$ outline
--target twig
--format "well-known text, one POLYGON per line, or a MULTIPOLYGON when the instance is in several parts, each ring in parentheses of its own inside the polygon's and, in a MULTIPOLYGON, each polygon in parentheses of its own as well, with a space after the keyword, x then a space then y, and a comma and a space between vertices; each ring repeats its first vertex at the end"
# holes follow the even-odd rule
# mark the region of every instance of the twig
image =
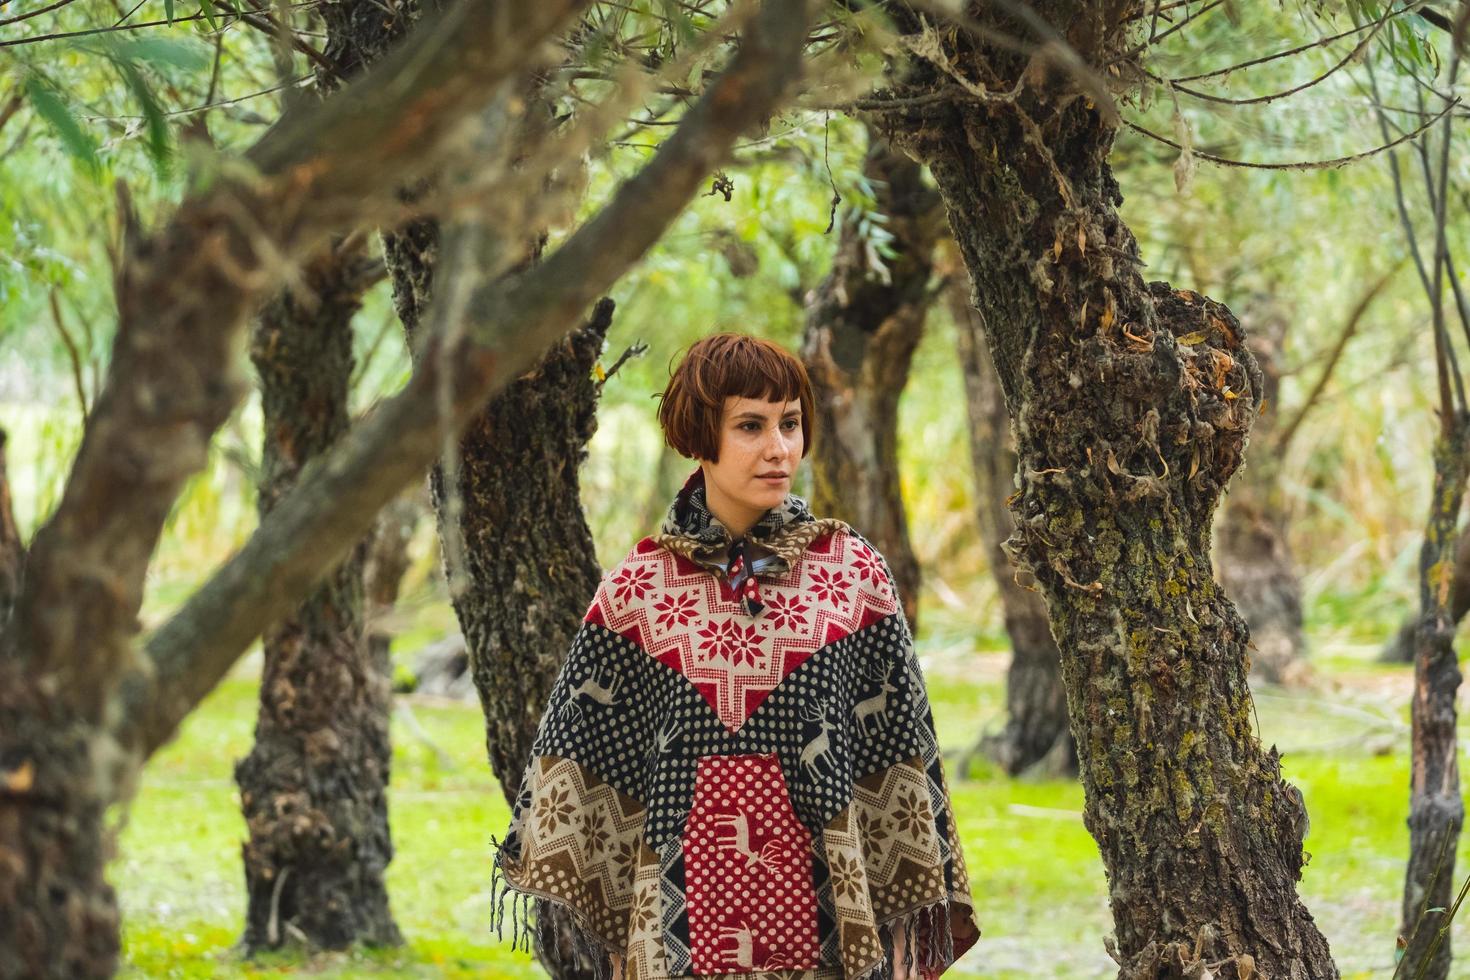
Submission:
MULTIPOLYGON (((48 41, 129 31, 154 27, 163 27, 209 19, 202 13, 174 17, 171 21, 166 19, 128 24, 120 22, 111 26, 72 31, 27 36, 0 41, 0 48, 17 46, 48 41)), ((295 7, 307 7, 316 5, 317 0, 311 2, 295 4, 295 7)), ((243 19, 238 16, 224 26, 228 26, 243 19)))
POLYGON ((611 367, 596 384, 596 388, 599 392, 607 381, 612 378, 626 361, 633 357, 640 357, 648 351, 649 346, 641 340, 626 348, 611 367))
POLYGON ((1348 343, 1355 334, 1364 315, 1374 300, 1390 282, 1406 260, 1401 258, 1361 296, 1348 317, 1333 349, 1329 355, 1315 384, 1288 424, 1283 428, 1274 448, 1275 453, 1282 459, 1306 416, 1317 403, 1318 399, 1328 383, 1348 343))
MULTIPOLYGON (((238 12, 239 20, 272 38, 275 42, 287 44, 302 54, 339 80, 342 76, 338 66, 318 50, 298 37, 283 20, 278 22, 268 12, 238 12)), ((236 8, 225 0, 213 0, 214 6, 228 13, 236 13, 236 8)))
POLYGON ((1365 26, 1371 28, 1370 33, 1356 44, 1347 54, 1321 74, 1307 81, 1272 94, 1241 99, 1216 95, 1186 86, 1178 79, 1165 79, 1144 68, 1139 68, 1145 76, 1158 83, 1167 85, 1170 89, 1197 99, 1223 105, 1242 106, 1264 104, 1290 97, 1319 84, 1339 71, 1360 55, 1390 18, 1405 12, 1406 8, 1387 12, 1376 21, 1365 26))
MULTIPOLYGON (((1232 159, 1211 154, 1195 149, 1191 154, 1196 158, 1220 165, 1252 169, 1273 170, 1291 170, 1332 169, 1348 165, 1389 150, 1420 135, 1449 114, 1451 109, 1461 103, 1456 98, 1442 110, 1417 128, 1386 144, 1364 151, 1346 156, 1324 160, 1281 163, 1265 163, 1232 159)), ((1184 148, 1179 144, 1124 118, 1123 123, 1135 132, 1182 152, 1184 148)))
MULTIPOLYGON (((1202 80, 1227 75, 1241 70, 1299 54, 1361 32, 1375 28, 1375 22, 1370 22, 1336 34, 1322 37, 1310 42, 1288 49, 1242 62, 1223 68, 1177 78, 1172 80, 1176 84, 1202 80)), ((1423 0, 1417 1, 1397 11, 1395 15, 1407 12, 1423 0)))
POLYGON ((1111 60, 1109 65, 1131 60, 1146 49, 1182 29, 1194 20, 1221 5, 1226 0, 1214 0, 1198 10, 1187 11, 1184 19, 1167 30, 1156 36, 1152 36, 1147 40, 1111 60))
POLYGON ((51 4, 7 18, 0 19, 0 27, 6 26, 33 18, 60 8, 69 4, 74 0, 57 0, 51 4))
MULTIPOLYGON (((240 96, 207 103, 202 105, 165 111, 164 116, 182 116, 201 112, 218 107, 236 104, 276 92, 282 89, 313 81, 313 75, 304 75, 286 82, 240 96)), ((118 115, 87 115, 83 117, 89 120, 115 120, 140 119, 145 117, 135 114, 122 114, 118 115)))
POLYGON ((49 302, 53 317, 53 321, 67 351, 72 371, 75 390, 82 419, 83 428, 85 428, 89 417, 89 406, 86 392, 80 353, 73 337, 64 322, 60 308, 56 288, 49 293, 49 302))

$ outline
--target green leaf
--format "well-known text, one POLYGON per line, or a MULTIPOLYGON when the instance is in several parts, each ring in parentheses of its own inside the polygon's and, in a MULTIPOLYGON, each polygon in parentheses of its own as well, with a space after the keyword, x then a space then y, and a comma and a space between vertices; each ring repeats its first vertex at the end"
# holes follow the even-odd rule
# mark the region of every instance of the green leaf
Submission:
POLYGON ((32 75, 24 82, 27 95, 36 113, 48 123, 57 135, 66 151, 79 162, 95 177, 100 175, 100 162, 97 155, 97 144, 56 91, 40 77, 32 75))
POLYGON ((166 117, 156 97, 141 74, 133 64, 122 60, 115 63, 125 82, 139 102, 144 119, 148 151, 160 174, 167 173, 171 160, 171 140, 166 117))
POLYGON ((211 65, 212 55, 207 45, 193 38, 160 36, 125 38, 104 36, 105 40, 93 47, 112 60, 133 63, 141 63, 160 68, 170 67, 188 71, 203 71, 211 65))
POLYGON ((164 0, 165 12, 166 19, 171 26, 174 22, 175 8, 175 0, 164 0))
POLYGON ((212 30, 218 30, 219 26, 216 20, 212 9, 213 5, 210 0, 199 0, 200 13, 209 25, 212 30))

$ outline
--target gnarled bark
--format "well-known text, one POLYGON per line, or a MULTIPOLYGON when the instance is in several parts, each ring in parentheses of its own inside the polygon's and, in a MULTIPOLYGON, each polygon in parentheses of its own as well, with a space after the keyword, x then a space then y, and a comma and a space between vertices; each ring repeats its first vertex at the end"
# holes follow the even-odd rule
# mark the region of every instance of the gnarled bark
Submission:
POLYGON ((1017 461, 1004 396, 989 355, 979 313, 970 303, 967 273, 956 268, 957 276, 946 291, 948 305, 956 326, 958 354, 966 390, 971 454, 979 525, 1002 606, 1004 623, 1013 650, 1006 677, 1006 725, 999 734, 980 738, 975 748, 991 756, 1011 776, 1034 768, 1049 775, 1074 775, 1077 770, 1076 748, 1070 730, 1059 652, 1051 634, 1045 602, 1038 591, 1021 585, 1003 545, 1016 528, 1006 499, 1012 494, 1017 461))
MULTIPOLYGON (((1121 977, 1185 978, 1208 968, 1218 976, 1336 977, 1326 942, 1297 896, 1306 821, 1301 795, 1281 778, 1279 759, 1255 739, 1246 673, 1246 626, 1212 576, 1209 545, 1212 515, 1241 455, 1261 394, 1261 378, 1232 314, 1217 302, 1141 279, 1136 242, 1116 211, 1121 198, 1107 162, 1115 127, 1098 75, 1051 50, 1033 59, 964 31, 933 31, 901 9, 897 16, 921 53, 897 95, 917 98, 883 113, 895 139, 930 169, 943 194, 1014 424, 1019 460, 1012 552, 1042 587, 1059 650, 1086 797, 1084 818, 1106 864, 1121 977), (991 96, 972 96, 954 75, 991 96)), ((968 4, 966 13, 1003 35, 1063 35, 1086 67, 1127 58, 1130 4, 1053 0, 1028 7, 1043 23, 1013 21, 988 4, 968 4)))
POLYGON ((863 171, 873 187, 876 211, 884 216, 892 255, 881 260, 859 214, 844 221, 831 272, 817 288, 809 310, 800 352, 813 386, 816 425, 810 463, 813 477, 812 506, 817 513, 846 520, 872 539, 891 566, 909 622, 917 629, 920 570, 909 537, 898 472, 898 405, 931 301, 929 286, 934 246, 942 226, 938 195, 924 183, 922 168, 872 132, 863 171))
POLYGON ((1456 525, 1470 471, 1470 416, 1460 413, 1443 421, 1444 428, 1434 450, 1434 482, 1419 567, 1421 612, 1415 635, 1415 683, 1411 706, 1411 744, 1410 851, 1406 871, 1400 934, 1408 943, 1403 955, 1411 976, 1421 975, 1438 980, 1448 976, 1452 956, 1450 931, 1437 935, 1447 925, 1445 911, 1454 903, 1456 848, 1465 817, 1459 782, 1456 695, 1462 677, 1454 647, 1455 628, 1449 596, 1456 560, 1456 525))
MULTIPOLYGON (((386 795, 391 757, 388 728, 390 697, 387 658, 373 658, 363 637, 363 545, 321 581, 293 615, 269 628, 263 639, 264 662, 254 745, 234 769, 249 837, 242 849, 248 901, 242 946, 249 953, 295 941, 311 948, 344 948, 360 941, 372 945, 398 944, 403 940, 390 912, 384 876, 392 855, 386 795)), ((278 296, 260 315, 249 351, 260 376, 265 436, 258 507, 265 516, 309 462, 326 451, 349 429, 348 398, 352 366, 352 318, 360 307, 364 286, 358 267, 366 262, 360 244, 327 250, 306 268, 301 286, 278 296)))
MULTIPOLYGON (((1450 585, 1449 610, 1451 629, 1457 629, 1470 609, 1470 525, 1461 529, 1457 536, 1454 547, 1453 571, 1450 585)), ((1412 663, 1415 658, 1416 636, 1420 617, 1414 617, 1405 622, 1398 631, 1385 645, 1379 658, 1386 662, 1412 663)))

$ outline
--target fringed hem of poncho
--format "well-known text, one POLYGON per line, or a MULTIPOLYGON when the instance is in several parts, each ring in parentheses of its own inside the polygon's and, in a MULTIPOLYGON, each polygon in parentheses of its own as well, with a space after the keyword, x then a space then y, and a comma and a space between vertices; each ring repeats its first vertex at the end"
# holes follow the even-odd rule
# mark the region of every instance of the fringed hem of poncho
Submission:
MULTIPOLYGON (((876 923, 884 953, 847 980, 893 980, 894 930, 903 929, 905 950, 904 967, 924 980, 938 976, 979 940, 981 932, 973 913, 973 903, 951 895, 876 923), (967 910, 974 931, 957 950, 952 929, 951 907, 958 904, 967 910)), ((491 924, 499 938, 504 939, 504 907, 508 899, 512 914, 512 948, 532 952, 540 917, 535 913, 539 901, 553 902, 570 914, 572 936, 578 957, 592 969, 597 980, 611 980, 610 954, 623 955, 627 953, 592 930, 584 913, 562 897, 515 883, 502 867, 502 844, 492 835, 491 842, 494 853, 491 886, 491 924)), ((718 974, 724 980, 790 980, 806 976, 843 975, 839 965, 808 970, 718 974)), ((688 975, 661 977, 650 977, 646 980, 689 980, 688 975)))
POLYGON ((532 952, 539 924, 538 901, 553 902, 570 914, 572 936, 578 958, 593 971, 597 980, 610 980, 612 975, 609 954, 623 955, 624 951, 595 932, 582 911, 562 897, 518 883, 511 879, 503 867, 503 843, 492 835, 491 844, 494 854, 491 879, 491 925, 500 939, 504 939, 504 907, 508 898, 512 914, 511 948, 532 952))
POLYGON ((979 940, 980 930, 973 913, 973 904, 953 895, 881 921, 877 925, 883 948, 883 956, 860 968, 849 980, 893 980, 893 935, 896 928, 903 930, 905 944, 904 967, 925 980, 938 976, 979 940), (951 908, 956 904, 966 909, 975 932, 956 950, 951 920, 951 908))

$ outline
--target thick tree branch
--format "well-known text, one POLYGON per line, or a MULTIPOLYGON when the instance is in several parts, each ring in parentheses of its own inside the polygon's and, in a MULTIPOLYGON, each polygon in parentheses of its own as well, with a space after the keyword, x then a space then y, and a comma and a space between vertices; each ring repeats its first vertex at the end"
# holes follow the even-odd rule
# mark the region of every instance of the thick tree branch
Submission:
POLYGON ((147 665, 129 677, 119 697, 117 736, 126 744, 149 754, 169 737, 181 719, 213 687, 264 626, 275 620, 370 527, 378 511, 427 469, 441 449, 446 431, 464 425, 491 395, 529 368, 660 235, 725 156, 738 135, 767 118, 799 73, 807 3, 767 2, 729 67, 688 114, 645 169, 624 184, 610 203, 551 256, 521 276, 483 286, 467 303, 465 329, 447 330, 450 313, 436 308, 430 343, 405 391, 383 405, 312 469, 264 521, 254 537, 147 642, 147 665), (451 385, 452 414, 439 416, 440 386, 451 385), (449 335, 457 349, 439 348, 449 335))
POLYGON ((420 174, 441 156, 462 120, 485 103, 502 80, 531 62, 542 42, 581 5, 580 0, 475 0, 458 4, 426 24, 375 71, 326 101, 283 118, 247 155, 248 175, 236 163, 199 182, 166 226, 151 236, 143 236, 122 193, 123 248, 116 280, 119 326, 106 384, 96 402, 57 511, 34 539, 25 577, 3 644, 17 652, 14 669, 40 672, 58 693, 58 708, 99 721, 115 680, 132 657, 144 574, 169 511, 188 477, 203 466, 210 438, 238 401, 244 386, 236 372, 238 337, 246 317, 330 231, 390 206, 402 181, 420 174))

